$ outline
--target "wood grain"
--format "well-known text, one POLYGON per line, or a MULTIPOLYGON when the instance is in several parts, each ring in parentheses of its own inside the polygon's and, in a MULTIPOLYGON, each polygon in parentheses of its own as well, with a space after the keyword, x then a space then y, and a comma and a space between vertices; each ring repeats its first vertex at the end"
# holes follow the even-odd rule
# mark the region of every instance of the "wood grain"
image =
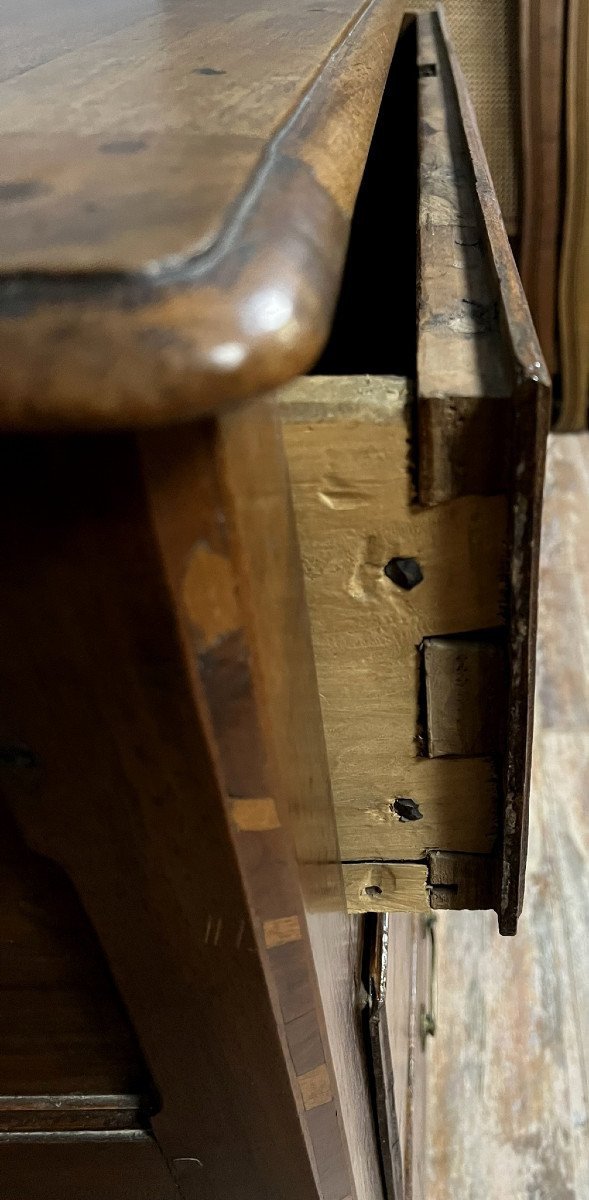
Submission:
POLYGON ((349 912, 427 912, 430 906, 427 887, 428 877, 427 865, 403 862, 394 863, 382 862, 343 863, 344 884, 349 912))
POLYGON ((563 196, 562 173, 564 128, 563 121, 565 12, 564 0, 519 0, 519 38, 521 129, 522 151, 522 206, 519 266, 523 284, 548 368, 553 375, 558 368, 557 322, 558 314, 558 273, 563 196))
POLYGON ((500 941, 487 914, 439 914, 438 1032, 431 1046, 428 1119, 431 1140, 428 1162, 429 1192, 439 1200, 505 1200, 526 1200, 532 1196, 563 1200, 585 1196, 589 1188, 589 1024, 589 970, 586 930, 589 919, 589 828, 586 799, 589 782, 589 705, 586 690, 589 537, 586 514, 589 491, 589 434, 553 438, 549 441, 540 574, 537 702, 526 899, 515 942, 500 941))
POLYGON ((427 1160, 424 1152, 428 1144, 427 1116, 429 1079, 427 1056, 429 1041, 424 1041, 422 1034, 422 1020, 424 1009, 429 1010, 432 963, 429 942, 423 920, 414 914, 411 919, 412 925, 409 1019, 409 1045, 407 1079, 406 1120, 404 1147, 404 1177, 405 1187, 404 1200, 425 1200, 428 1195, 426 1174, 427 1160))
POLYGON ((506 667, 502 645, 498 641, 465 637, 461 638, 425 638, 422 647, 425 687, 427 750, 429 757, 492 755, 501 753, 504 743, 506 667))
POLYGON ((589 48, 589 10, 585 0, 570 0, 567 11, 566 84, 566 175, 564 217, 559 286, 559 324, 562 384, 562 408, 557 427, 561 432, 586 428, 589 390, 589 309, 586 282, 589 259, 589 140, 587 122, 589 103, 589 73, 587 67, 589 48))
POLYGON ((25 1142, 0 1142, 0 1197, 4 1200, 13 1200, 16 1195, 32 1200, 89 1200, 143 1200, 147 1196, 157 1195, 158 1200, 178 1200, 178 1189, 153 1139, 143 1134, 109 1143, 105 1138, 93 1140, 71 1134, 67 1137, 25 1142))
MULTIPOLYGON (((425 70, 420 80, 423 113, 432 112, 432 134, 424 128, 425 142, 440 137, 440 124, 436 114, 441 102, 441 87, 456 106, 463 135, 452 142, 447 165, 453 180, 468 160, 478 216, 478 233, 471 253, 485 256, 493 305, 475 309, 478 335, 483 336, 488 323, 501 329, 508 357, 509 404, 496 404, 500 398, 492 387, 480 410, 471 396, 435 388, 435 373, 431 371, 432 395, 422 393, 418 345, 419 447, 425 473, 418 486, 421 498, 433 503, 473 487, 474 473, 470 462, 487 461, 482 490, 507 487, 510 515, 508 608, 510 688, 504 780, 504 811, 501 843, 502 867, 497 887, 497 906, 501 932, 514 933, 523 897, 532 722, 537 578, 544 455, 549 417, 549 380, 502 220, 467 89, 440 10, 437 16, 418 15, 418 53, 425 70), (504 450, 495 456, 487 453, 497 412, 504 450), (435 69, 428 73, 428 60, 435 69)), ((444 328, 446 310, 426 307, 422 293, 421 316, 427 338, 439 322, 444 328)), ((448 219, 460 231, 460 211, 450 198, 448 219)), ((465 335, 450 321, 449 343, 465 335)), ((454 290, 448 289, 450 315, 454 290)), ((484 368, 492 386, 493 373, 484 368)))
POLYGON ((25 42, 12 6, 4 16, 5 54, 1 101, 3 247, 0 256, 0 417, 4 428, 154 425, 193 417, 230 401, 259 393, 310 367, 326 339, 341 277, 351 215, 402 15, 399 0, 346 0, 296 8, 286 0, 275 0, 266 10, 251 0, 210 0, 192 7, 176 0, 163 9, 149 0, 93 7, 94 21, 63 0, 36 26, 29 12, 25 42), (46 30, 46 47, 41 54, 41 30, 46 30))
POLYGON ((394 952, 391 940, 391 916, 386 913, 366 919, 366 929, 368 972, 368 1031, 377 1126, 381 1159, 386 1188, 387 1200, 403 1200, 403 1169, 401 1131, 396 1105, 397 1095, 405 1091, 409 1046, 409 1034, 408 1023, 398 1046, 400 1078, 394 1076, 391 1036, 388 1025, 387 999, 390 988, 395 990, 395 1002, 401 1012, 409 999, 409 987, 403 995, 403 963, 394 963, 394 975, 392 956, 394 952))
POLYGON ((362 1021, 365 999, 362 971, 364 947, 364 917, 342 913, 308 913, 307 920, 324 1012, 329 1034, 335 1076, 337 1080, 340 1108, 347 1133, 354 1181, 359 1200, 384 1200, 374 1122, 362 1021))
MULTIPOLYGON (((53 1127, 61 1112, 55 1103, 51 1116, 52 1098, 61 1097, 68 1127, 83 1126, 96 1129, 145 1123, 153 1099, 151 1082, 129 1020, 122 1007, 97 938, 66 876, 54 865, 29 853, 3 804, 0 810, 0 948, 2 963, 2 985, 0 989, 0 1130, 53 1127)), ((34 772, 34 765, 18 767, 19 757, 13 754, 12 766, 5 765, 10 745, 2 743, 3 773, 34 772)))
MULTIPOLYGON (((29 846, 64 866, 99 937, 161 1100, 150 1124, 184 1198, 242 1196, 244 1180, 259 1196, 345 1199, 352 1188, 344 1128, 339 1124, 327 1034, 322 1017, 293 846, 287 831, 288 795, 272 772, 273 748, 261 715, 267 684, 248 611, 250 548, 242 541, 229 478, 234 455, 242 500, 260 493, 254 446, 264 447, 268 484, 282 479, 283 492, 272 492, 288 538, 289 509, 286 477, 273 422, 254 410, 249 414, 258 434, 236 419, 232 433, 206 426, 137 445, 133 437, 10 439, 1 444, 3 495, 2 547, 10 586, 4 594, 1 657, 7 683, 1 720, 3 744, 28 746, 38 769, 26 769, 26 755, 2 764, 3 790, 29 846), (221 642, 224 658, 192 624, 184 597, 191 550, 207 542, 227 558, 233 585, 226 612, 239 614, 240 625, 221 642), (239 829, 232 819, 231 799, 273 798, 281 824, 260 830, 239 829), (305 1112, 297 1075, 324 1065, 331 1077, 333 1099, 305 1112), (300 939, 266 943, 263 924, 297 916, 300 939), (230 726, 225 729, 215 706, 215 683, 221 690, 230 726), (238 996, 247 996, 250 1018, 242 1035, 238 996)), ((333 869, 319 840, 310 873, 315 892, 337 907, 333 869)), ((296 749, 282 767, 305 762, 304 722, 321 739, 310 696, 296 749)), ((295 634, 300 688, 315 676, 304 661, 305 629, 299 622, 295 634)), ((320 743, 304 774, 321 792, 320 743)), ((286 601, 292 578, 281 569, 279 585, 286 601)), ((219 571, 215 560, 210 583, 219 597, 219 571)), ((294 546, 283 546, 284 561, 297 562, 294 546)), ((266 537, 262 516, 257 535, 266 537)))
POLYGON ((497 627, 503 621, 504 601, 506 514, 504 497, 463 497, 434 509, 413 504, 409 458, 410 404, 405 380, 313 377, 289 386, 278 397, 292 482, 311 620, 342 859, 420 859, 433 847, 483 853, 491 851, 497 828, 497 791, 493 765, 486 759, 434 761, 421 757, 419 741, 419 645, 425 636, 497 627), (410 592, 396 586, 383 570, 393 555, 411 555, 420 565, 424 580, 410 592), (391 807, 398 796, 411 798, 419 805, 422 820, 401 822, 391 807))

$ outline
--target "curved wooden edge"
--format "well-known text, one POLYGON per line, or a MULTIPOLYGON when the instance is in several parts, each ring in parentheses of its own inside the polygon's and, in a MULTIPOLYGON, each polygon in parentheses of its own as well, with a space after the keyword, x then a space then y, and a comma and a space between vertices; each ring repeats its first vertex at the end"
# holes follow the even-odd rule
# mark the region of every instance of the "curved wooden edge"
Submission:
POLYGON ((538 575, 541 513, 545 452, 550 419, 550 381, 508 240, 463 74, 447 32, 442 8, 438 7, 438 17, 453 75, 455 88, 474 174, 476 190, 498 288, 501 319, 509 340, 514 374, 514 387, 508 484, 510 498, 509 593, 510 663, 511 676, 504 783, 505 800, 501 850, 496 883, 496 904, 501 934, 514 934, 523 903, 533 718, 538 575))
POLYGON ((186 421, 269 390, 310 368, 327 338, 345 256, 351 216, 401 20, 400 0, 372 0, 348 29, 286 125, 275 136, 216 245, 199 258, 149 265, 140 275, 27 275, 0 279, 0 424, 5 430, 140 427, 186 421))

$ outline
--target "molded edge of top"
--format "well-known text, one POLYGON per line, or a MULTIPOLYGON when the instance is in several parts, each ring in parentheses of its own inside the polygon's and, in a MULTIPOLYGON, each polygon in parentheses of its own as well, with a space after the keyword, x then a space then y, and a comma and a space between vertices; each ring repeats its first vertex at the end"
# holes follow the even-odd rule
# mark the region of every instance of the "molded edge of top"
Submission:
POLYGON ((155 426, 194 419, 270 390, 310 368, 328 337, 347 246, 350 220, 401 21, 399 0, 371 0, 330 56, 290 120, 275 136, 217 243, 203 255, 175 263, 156 264, 140 274, 21 275, 0 277, 0 427, 6 430, 97 429, 155 426), (334 126, 344 129, 349 154, 332 168, 339 174, 333 195, 309 164, 309 148, 326 146, 334 126))

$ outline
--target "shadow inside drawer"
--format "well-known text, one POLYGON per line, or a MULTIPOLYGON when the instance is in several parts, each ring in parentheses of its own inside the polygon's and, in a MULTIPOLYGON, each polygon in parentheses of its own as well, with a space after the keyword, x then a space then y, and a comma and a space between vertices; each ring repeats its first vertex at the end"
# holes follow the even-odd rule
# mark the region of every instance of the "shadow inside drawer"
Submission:
POLYGON ((329 340, 312 374, 391 374, 415 378, 416 340, 417 158, 417 106, 416 25, 409 20, 400 36, 392 63, 355 208, 341 291, 329 340))

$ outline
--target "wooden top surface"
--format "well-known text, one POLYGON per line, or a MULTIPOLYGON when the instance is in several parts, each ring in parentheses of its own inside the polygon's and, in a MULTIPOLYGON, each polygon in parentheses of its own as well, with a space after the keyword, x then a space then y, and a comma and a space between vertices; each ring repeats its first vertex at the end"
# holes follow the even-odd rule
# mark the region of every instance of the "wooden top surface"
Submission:
POLYGON ((297 5, 287 0, 119 0, 5 0, 0 19, 0 221, 0 420, 4 428, 148 424, 187 419, 227 402, 262 392, 309 367, 325 340, 338 287, 351 214, 403 11, 398 0, 315 0, 297 5))

